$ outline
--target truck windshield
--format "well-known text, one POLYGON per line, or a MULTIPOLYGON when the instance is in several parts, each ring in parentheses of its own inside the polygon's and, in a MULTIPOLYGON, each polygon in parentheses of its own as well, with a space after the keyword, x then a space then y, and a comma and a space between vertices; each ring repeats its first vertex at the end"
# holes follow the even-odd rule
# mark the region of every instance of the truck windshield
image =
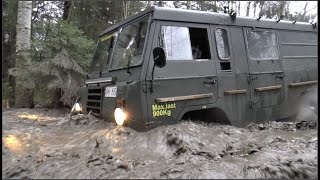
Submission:
POLYGON ((136 21, 131 23, 123 27, 120 31, 120 33, 116 44, 111 63, 111 69, 119 69, 126 68, 128 64, 129 60, 130 62, 130 66, 132 66, 139 65, 142 61, 142 55, 146 38, 149 16, 148 16, 136 21))
POLYGON ((99 39, 95 52, 92 62, 92 65, 89 71, 89 75, 90 74, 100 73, 102 70, 107 68, 107 66, 109 63, 113 47, 114 47, 115 41, 118 34, 119 33, 115 32, 110 34, 110 33, 103 36, 99 39))

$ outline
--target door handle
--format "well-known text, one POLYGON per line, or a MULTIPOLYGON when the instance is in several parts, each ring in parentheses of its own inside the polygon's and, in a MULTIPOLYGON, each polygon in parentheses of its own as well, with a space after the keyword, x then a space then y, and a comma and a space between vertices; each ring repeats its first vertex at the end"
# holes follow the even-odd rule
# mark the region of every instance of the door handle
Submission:
POLYGON ((274 77, 277 79, 283 79, 284 75, 285 74, 279 74, 274 77))
POLYGON ((217 81, 214 79, 212 80, 206 80, 205 79, 204 84, 210 84, 211 85, 216 84, 217 81))

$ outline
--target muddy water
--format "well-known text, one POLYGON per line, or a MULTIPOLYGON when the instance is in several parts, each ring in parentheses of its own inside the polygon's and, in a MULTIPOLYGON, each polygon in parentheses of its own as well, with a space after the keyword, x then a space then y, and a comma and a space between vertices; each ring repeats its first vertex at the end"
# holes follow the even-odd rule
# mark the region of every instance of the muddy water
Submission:
POLYGON ((246 128, 238 128, 227 126, 189 122, 185 122, 175 125, 159 127, 148 132, 138 132, 126 127, 118 127, 112 123, 108 123, 94 117, 75 116, 71 117, 66 112, 41 109, 18 109, 3 112, 2 155, 3 161, 2 178, 83 178, 87 179, 96 178, 291 178, 317 178, 317 151, 318 147, 317 130, 317 122, 304 122, 300 123, 286 122, 273 122, 257 125, 251 125, 246 128))

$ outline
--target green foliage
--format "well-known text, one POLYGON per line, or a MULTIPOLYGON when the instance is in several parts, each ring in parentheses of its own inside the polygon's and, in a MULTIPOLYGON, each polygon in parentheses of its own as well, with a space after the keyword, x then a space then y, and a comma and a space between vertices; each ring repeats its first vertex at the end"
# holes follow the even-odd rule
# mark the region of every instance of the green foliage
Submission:
POLYGON ((9 102, 9 104, 10 106, 14 104, 14 95, 13 97, 14 92, 12 87, 7 79, 6 79, 2 81, 2 99, 4 100, 8 100, 9 102))
POLYGON ((50 34, 49 32, 45 40, 37 39, 33 41, 32 57, 33 61, 25 67, 20 69, 16 68, 11 69, 10 73, 17 77, 25 79, 23 86, 29 88, 42 90, 43 93, 51 93, 54 91, 61 90, 61 95, 60 100, 64 105, 71 106, 74 98, 77 95, 78 89, 84 81, 86 73, 89 67, 94 46, 94 42, 83 35, 83 32, 73 25, 62 21, 57 22, 59 23, 49 25, 50 27, 50 34))
POLYGON ((120 21, 124 19, 124 6, 128 9, 127 15, 129 16, 137 13, 141 11, 146 7, 146 4, 140 1, 73 1, 70 10, 70 14, 68 18, 68 22, 72 23, 76 26, 83 31, 86 36, 92 39, 96 39, 97 37, 102 31, 120 21))
POLYGON ((15 63, 15 44, 16 24, 17 4, 17 0, 3 0, 2 3, 2 86, 2 95, 3 99, 9 99, 10 102, 14 100, 13 83, 14 82, 12 78, 8 76, 8 69, 14 67, 15 63))
MULTIPOLYGON (((137 13, 152 5, 168 7, 173 5, 175 8, 192 9, 215 12, 223 11, 225 6, 238 10, 238 1, 173 1, 173 3, 169 3, 165 1, 70 1, 71 5, 68 13, 63 14, 65 9, 65 5, 64 1, 33 1, 32 24, 32 47, 29 52, 31 61, 25 63, 24 67, 14 67, 17 57, 15 51, 16 19, 17 19, 17 0, 2 0, 2 22, 3 26, 2 31, 2 46, 3 50, 2 65, 3 74, 2 84, 3 98, 9 98, 14 99, 13 82, 12 76, 19 78, 21 83, 19 85, 34 91, 36 101, 41 101, 43 105, 50 103, 57 99, 67 105, 71 105, 73 99, 77 94, 77 89, 83 82, 91 62, 94 45, 94 41, 102 31, 127 17, 137 13)), ((300 12, 293 13, 289 11, 289 1, 257 1, 256 3, 252 2, 249 8, 255 8, 254 12, 264 17, 273 18, 279 18, 282 14, 284 19, 303 21, 308 21, 315 18, 316 15, 307 15, 307 2, 300 12)))

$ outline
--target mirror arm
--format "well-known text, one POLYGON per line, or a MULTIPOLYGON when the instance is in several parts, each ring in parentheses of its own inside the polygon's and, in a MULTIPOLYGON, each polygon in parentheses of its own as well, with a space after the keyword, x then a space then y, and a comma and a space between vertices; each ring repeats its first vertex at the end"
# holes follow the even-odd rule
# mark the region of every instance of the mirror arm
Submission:
POLYGON ((130 67, 130 60, 129 58, 127 65, 126 70, 127 68, 127 73, 131 74, 130 69, 129 71, 130 67))
POLYGON ((126 69, 127 69, 127 74, 128 72, 131 76, 131 73, 129 69, 130 69, 130 65, 132 56, 133 55, 130 49, 129 53, 130 51, 130 57, 129 57, 126 69))
POLYGON ((153 89, 154 91, 153 86, 154 75, 155 63, 153 66, 151 77, 151 83, 150 88, 150 92, 153 93, 153 89))

